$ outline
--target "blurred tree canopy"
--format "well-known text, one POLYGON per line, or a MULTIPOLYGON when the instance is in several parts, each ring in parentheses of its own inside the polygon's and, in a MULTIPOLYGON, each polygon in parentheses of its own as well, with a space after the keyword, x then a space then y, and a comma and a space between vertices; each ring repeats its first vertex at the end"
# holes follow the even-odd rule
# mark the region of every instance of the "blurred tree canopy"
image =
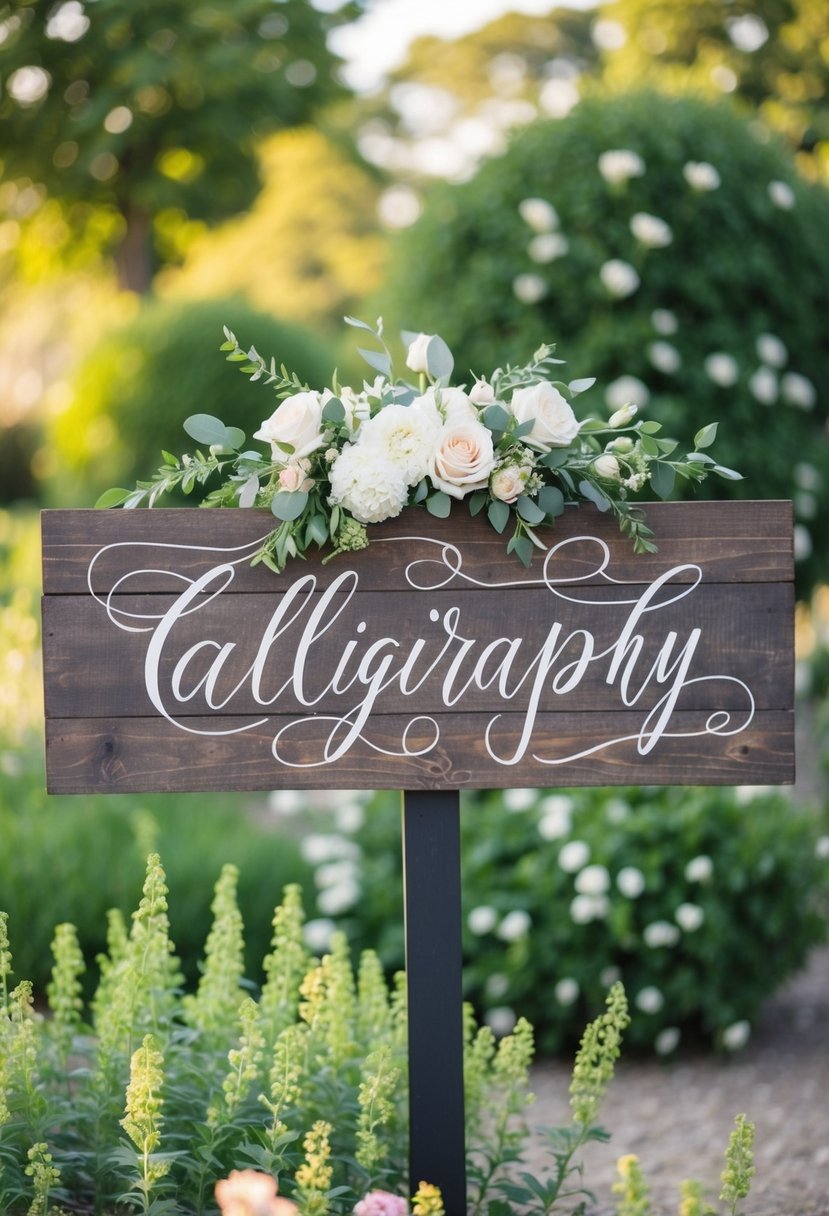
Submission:
POLYGON ((769 125, 783 132, 800 153, 799 166, 811 176, 829 171, 829 3, 822 0, 664 0, 617 0, 600 8, 599 18, 611 22, 610 43, 614 42, 612 28, 616 24, 624 35, 606 48, 602 64, 605 81, 617 87, 635 87, 647 81, 676 92, 693 89, 715 94, 731 93, 757 111, 769 125))
POLYGON ((380 184, 348 147, 339 145, 317 130, 308 127, 282 132, 264 141, 259 149, 263 187, 251 210, 195 240, 181 266, 162 270, 155 288, 162 295, 202 298, 241 292, 256 307, 284 319, 329 329, 341 337, 343 315, 359 309, 366 292, 378 289, 385 266, 387 241, 378 224, 377 209, 380 184))
POLYGON ((323 14, 305 0, 224 0, 158 0, 146 5, 124 0, 101 0, 85 5, 78 0, 19 0, 0 4, 0 25, 5 63, 0 108, 0 157, 4 176, 62 201, 67 225, 82 233, 102 208, 114 218, 110 234, 122 287, 145 292, 151 282, 153 247, 171 241, 176 228, 194 221, 214 222, 248 207, 260 188, 255 149, 260 138, 282 127, 304 123, 317 108, 345 95, 334 74, 339 61, 327 48, 325 34, 331 24, 355 16, 355 5, 342 5, 336 14, 323 14))

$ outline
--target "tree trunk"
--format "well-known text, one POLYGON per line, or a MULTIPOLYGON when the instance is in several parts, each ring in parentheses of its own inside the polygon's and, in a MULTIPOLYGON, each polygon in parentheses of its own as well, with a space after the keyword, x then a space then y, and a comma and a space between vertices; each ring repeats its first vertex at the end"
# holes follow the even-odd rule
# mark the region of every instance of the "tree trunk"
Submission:
POLYGON ((128 204, 121 208, 126 226, 125 234, 114 255, 118 282, 121 289, 134 292, 140 295, 148 294, 152 285, 152 233, 151 216, 141 208, 128 204))

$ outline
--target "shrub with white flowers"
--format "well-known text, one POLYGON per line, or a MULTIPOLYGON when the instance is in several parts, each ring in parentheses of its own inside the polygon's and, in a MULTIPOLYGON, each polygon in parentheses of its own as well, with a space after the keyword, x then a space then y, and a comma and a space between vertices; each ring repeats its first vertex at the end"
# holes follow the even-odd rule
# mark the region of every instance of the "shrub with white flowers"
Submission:
POLYGON ((564 118, 533 123, 516 134, 505 153, 484 163, 472 180, 431 190, 419 221, 397 237, 384 307, 387 316, 417 315, 424 326, 439 325, 462 367, 475 367, 490 357, 511 360, 551 331, 574 363, 596 375, 610 410, 626 397, 686 443, 710 410, 721 423, 719 457, 745 474, 743 483, 716 483, 716 496, 794 498, 797 521, 798 578, 804 591, 822 575, 821 564, 829 547, 829 435, 826 431, 829 337, 825 321, 829 257, 829 189, 803 179, 789 149, 756 122, 740 116, 729 102, 645 93, 587 97, 564 118), (801 493, 796 469, 808 465, 809 488, 801 493))

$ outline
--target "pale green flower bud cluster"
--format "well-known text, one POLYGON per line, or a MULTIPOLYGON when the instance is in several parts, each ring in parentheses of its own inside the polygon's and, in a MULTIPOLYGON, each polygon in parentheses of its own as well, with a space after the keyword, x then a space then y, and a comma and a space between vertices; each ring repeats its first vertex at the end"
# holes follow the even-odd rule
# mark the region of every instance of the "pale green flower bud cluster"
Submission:
POLYGON ((318 1119, 303 1140, 305 1159, 296 1172, 295 1179, 298 1188, 300 1205, 303 1216, 324 1216, 329 1208, 327 1193, 331 1185, 333 1170, 330 1162, 331 1150, 329 1138, 333 1129, 330 1123, 318 1119))
POLYGON ((365 1168, 369 1175, 373 1175, 389 1154, 389 1145, 382 1142, 378 1134, 378 1129, 391 1124, 395 1115, 393 1099, 400 1077, 400 1069, 393 1064, 390 1047, 386 1045, 367 1058, 364 1070, 364 1079, 360 1084, 358 1098, 360 1109, 357 1128, 357 1143, 356 1161, 365 1168))
POLYGON ((206 942, 204 966, 196 994, 184 998, 182 1002, 186 1021, 191 1026, 220 1042, 225 1041, 229 1029, 237 1023, 239 1007, 243 994, 240 984, 244 971, 244 929, 236 898, 238 879, 238 868, 228 863, 223 868, 216 885, 211 909, 213 914, 212 926, 206 942))
POLYGON ((755 1125, 746 1119, 745 1114, 739 1114, 736 1118, 726 1151, 726 1167, 721 1176, 722 1188, 720 1199, 729 1205, 730 1216, 736 1216, 740 1200, 748 1196, 755 1171, 753 1160, 753 1149, 755 1133, 755 1125))
POLYGON ((85 971, 85 964, 74 925, 66 923, 57 926, 52 944, 52 949, 55 962, 47 992, 52 1018, 51 1028, 61 1056, 64 1060, 80 1024, 83 1003, 82 988, 79 977, 85 971))
POLYGON ((126 1093, 126 1111, 120 1123, 137 1150, 140 1175, 138 1186, 144 1196, 146 1208, 150 1190, 170 1169, 170 1161, 152 1161, 152 1154, 160 1147, 163 1099, 161 1092, 164 1081, 164 1058, 152 1035, 146 1035, 141 1046, 131 1057, 130 1077, 126 1093))
POLYGON ((626 996, 623 985, 617 981, 611 988, 606 999, 606 1011, 591 1023, 585 1030, 576 1058, 570 1088, 571 1107, 576 1123, 586 1126, 593 1124, 614 1072, 615 1062, 620 1054, 622 1035, 630 1021, 626 996))
POLYGON ((46 1216, 49 1211, 49 1197, 51 1190, 60 1184, 61 1172, 53 1163, 53 1156, 48 1150, 48 1145, 44 1142, 37 1142, 28 1151, 28 1164, 25 1169, 25 1175, 33 1180, 34 1197, 28 1211, 28 1216, 46 1216))
POLYGON ((612 1186, 612 1191, 620 1197, 615 1216, 653 1216, 653 1209, 650 1203, 648 1188, 637 1156, 630 1154, 620 1158, 617 1163, 618 1180, 612 1186))

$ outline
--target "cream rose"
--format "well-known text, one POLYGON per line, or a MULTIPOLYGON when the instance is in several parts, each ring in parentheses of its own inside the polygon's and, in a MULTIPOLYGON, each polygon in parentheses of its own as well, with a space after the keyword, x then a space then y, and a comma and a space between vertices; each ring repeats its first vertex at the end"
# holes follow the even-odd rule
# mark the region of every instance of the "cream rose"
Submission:
POLYGON ((292 458, 297 459, 308 455, 324 443, 322 418, 323 402, 318 392, 308 391, 290 396, 281 402, 270 418, 263 422, 253 437, 271 443, 275 459, 285 458, 286 454, 277 444, 287 444, 293 447, 292 458))
POLYGON ((618 461, 614 455, 606 453, 597 457, 592 463, 592 467, 596 475, 601 478, 607 480, 619 480, 621 473, 620 466, 618 461))
POLYGON ((474 418, 446 424, 437 437, 437 446, 431 458, 429 472, 434 485, 440 490, 455 498, 462 498, 471 491, 486 487, 495 465, 495 458, 491 432, 474 418))
POLYGON ((552 447, 566 447, 577 437, 579 424, 569 404, 558 390, 550 382, 542 381, 534 385, 516 390, 513 394, 509 408, 519 423, 533 421, 533 428, 523 440, 527 445, 545 452, 552 447))
POLYGON ((494 403, 495 399, 495 395, 492 385, 485 379, 477 379, 469 394, 469 398, 475 405, 482 406, 488 405, 494 403))
POLYGON ((490 492, 495 499, 511 504, 515 502, 520 495, 525 492, 526 474, 519 466, 511 465, 499 469, 494 472, 490 481, 490 492))

